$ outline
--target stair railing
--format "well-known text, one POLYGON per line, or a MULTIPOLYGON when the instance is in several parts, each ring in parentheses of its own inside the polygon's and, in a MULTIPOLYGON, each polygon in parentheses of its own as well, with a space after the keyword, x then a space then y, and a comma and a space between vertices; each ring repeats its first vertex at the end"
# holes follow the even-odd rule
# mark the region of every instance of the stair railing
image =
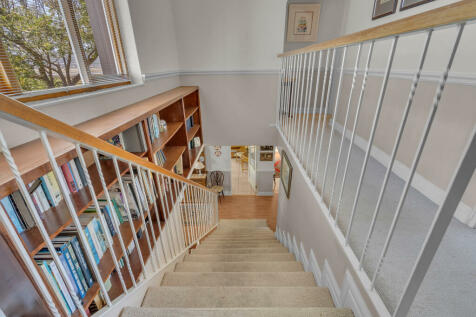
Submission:
POLYGON ((276 125, 279 132, 306 176, 309 184, 319 198, 342 246, 348 253, 353 266, 379 312, 384 316, 402 317, 406 316, 451 220, 473 174, 476 164, 476 127, 470 134, 453 176, 427 234, 420 252, 408 277, 406 285, 394 310, 390 312, 375 289, 375 283, 384 262, 413 179, 431 128, 466 25, 476 19, 476 1, 462 1, 417 15, 328 41, 280 54, 282 64, 278 96, 276 125), (377 202, 360 256, 349 246, 349 236, 353 227, 364 178, 368 165, 392 68, 399 38, 417 33, 425 33, 425 38, 396 137, 378 196, 377 202), (383 198, 391 174, 420 79, 429 51, 432 35, 444 28, 454 28, 455 32, 449 56, 444 66, 425 125, 402 192, 375 269, 369 274, 362 268, 382 205, 383 198), (341 213, 344 189, 347 184, 353 145, 357 136, 357 129, 362 113, 362 104, 368 81, 370 65, 373 57, 375 43, 384 40, 390 41, 382 82, 366 146, 364 158, 360 171, 356 190, 351 195, 352 204, 349 223, 341 229, 338 224, 341 213), (346 60, 353 64, 352 79, 346 101, 341 102, 344 70, 346 60), (341 128, 337 129, 336 115, 340 107, 344 107, 344 117, 341 128), (357 86, 358 73, 362 78, 357 100, 353 100, 357 86), (330 159, 337 162, 333 176, 329 169, 330 159), (338 147, 337 155, 331 151, 333 141, 338 147), (350 49, 356 50, 356 54, 347 59, 350 49), (364 46, 367 47, 367 55, 363 58, 364 46), (347 138, 349 145, 347 150, 344 144, 347 138), (365 65, 363 72, 359 69, 359 65, 365 65), (336 135, 338 131, 343 136, 339 139, 336 135), (350 119, 353 111, 354 119, 350 119))
MULTIPOLYGON (((140 286, 165 267, 173 262, 215 228, 218 222, 218 199, 216 194, 203 186, 171 172, 133 154, 33 109, 11 98, 0 94, 0 117, 37 132, 48 159, 84 251, 95 281, 106 304, 106 309, 112 308, 118 299, 113 302, 105 285, 110 272, 105 272, 101 262, 97 265, 84 229, 79 220, 79 213, 57 161, 58 153, 54 153, 51 141, 59 139, 66 141, 68 149, 78 158, 85 175, 87 189, 97 213, 106 244, 119 279, 119 285, 114 285, 122 289, 124 296, 140 286), (126 221, 121 225, 115 212, 111 212, 112 227, 116 233, 114 238, 108 229, 108 225, 97 198, 98 191, 104 193, 107 205, 111 211, 115 209, 110 196, 104 174, 106 168, 112 170, 124 199, 126 221), (133 194, 137 197, 139 212, 139 219, 133 219, 123 177, 126 172, 130 173, 133 194), (125 244, 124 234, 132 235, 132 243, 137 251, 140 267, 133 267, 128 248, 133 248, 125 244), (147 244, 141 246, 138 240, 136 226, 139 220, 147 244), (85 155, 86 151, 93 156, 94 164, 90 166, 86 165, 85 155), (146 194, 139 189, 139 183, 142 188, 150 189, 146 194), (151 260, 147 262, 144 252, 148 254, 151 260), (92 171, 95 175, 95 187, 93 183, 92 171), (147 268, 150 261, 153 268, 147 268), (121 267, 121 257, 125 263, 121 267), (146 223, 146 215, 150 220, 146 223)), ((3 135, 0 128, 0 151, 11 172, 11 177, 15 182, 30 212, 42 238, 60 274, 62 281, 57 282, 64 284, 72 300, 73 316, 87 316, 83 301, 79 298, 64 266, 58 255, 45 223, 38 213, 22 176, 25 171, 20 171, 3 135)), ((0 219, 48 306, 53 316, 62 316, 65 312, 58 307, 58 302, 38 272, 38 268, 3 208, 0 208, 0 219)))

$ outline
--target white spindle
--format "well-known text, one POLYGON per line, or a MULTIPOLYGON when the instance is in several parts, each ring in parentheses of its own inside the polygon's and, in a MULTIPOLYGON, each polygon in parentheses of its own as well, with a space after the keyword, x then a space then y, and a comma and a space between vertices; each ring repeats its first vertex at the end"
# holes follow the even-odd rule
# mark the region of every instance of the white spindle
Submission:
POLYGON ((352 207, 349 224, 346 232, 345 241, 347 246, 349 237, 352 227, 356 209, 362 186, 363 180, 367 167, 368 161, 370 157, 371 150, 377 127, 383 103, 385 96, 389 78, 394 59, 396 49, 398 42, 398 36, 395 36, 393 39, 391 48, 389 54, 385 73, 379 96, 378 102, 373 121, 368 143, 364 160, 361 170, 357 188, 352 207))
POLYGON ((311 123, 309 140, 307 152, 306 157, 307 157, 305 166, 306 172, 309 176, 310 174, 310 165, 314 162, 310 162, 311 152, 311 147, 313 139, 314 133, 314 127, 316 111, 318 96, 320 81, 321 69, 322 55, 322 51, 320 51, 319 54, 318 70, 316 79, 316 83, 314 97, 314 104, 311 116, 311 123))
MULTIPOLYGON (((324 115, 322 123, 318 154, 317 158, 316 171, 316 176, 315 181, 316 189, 318 188, 319 178, 319 174, 320 170, 319 165, 321 157, 321 153, 324 141, 325 130, 327 123, 327 117, 331 92, 334 69, 335 61, 336 50, 334 47, 332 55, 332 59, 330 71, 329 78, 327 86, 326 100, 324 110, 324 115)), ((323 196, 323 191, 321 196, 323 196)))
MULTIPOLYGON (((323 179, 322 186, 322 196, 324 197, 325 193, 325 189, 328 167, 329 159, 331 151, 332 146, 332 142, 334 134, 335 126, 336 119, 338 114, 340 97, 341 93, 343 74, 344 67, 347 49, 347 45, 343 49, 343 53, 338 84, 334 109, 333 118, 329 140, 329 143, 327 152, 327 156, 325 162, 325 166, 323 179)), ((330 211, 330 204, 329 209, 330 211)))
MULTIPOLYGON (((119 240, 122 251, 124 255, 127 268, 132 282, 134 287, 136 286, 136 282, 131 267, 129 257, 127 251, 127 247, 124 243, 122 235, 120 228, 120 224, 116 214, 111 212, 112 224, 117 235, 119 240)), ((103 191, 107 201, 108 207, 109 205, 110 210, 115 210, 111 200, 106 182, 105 181, 102 171, 102 169, 98 155, 97 150, 92 150, 92 152, 95 164, 99 177, 103 191)))
POLYGON ((293 110, 294 101, 296 93, 296 80, 297 74, 296 76, 298 61, 298 55, 292 57, 291 70, 291 81, 292 81, 291 85, 289 101, 289 108, 288 106, 289 112, 287 118, 286 128, 285 133, 287 139, 289 140, 290 131, 291 129, 293 110))
MULTIPOLYGON (((356 109, 356 112, 353 124, 353 128, 349 145, 349 149, 347 155, 345 166, 343 174, 343 179, 341 184, 337 203, 335 220, 335 224, 337 227, 340 207, 342 201, 342 197, 348 173, 349 166, 352 152, 352 147, 354 143, 357 125, 358 124, 360 112, 367 81, 370 64, 374 46, 374 41, 372 41, 369 50, 366 68, 361 88, 361 90, 356 109)), ((342 137, 344 138, 346 134, 346 131, 343 131, 342 137)))
POLYGON ((168 205, 166 192, 164 183, 163 179, 160 178, 160 174, 156 173, 154 173, 158 190, 161 206, 162 213, 164 220, 164 227, 161 233, 165 233, 162 239, 165 239, 167 242, 168 248, 167 248, 170 254, 170 259, 173 259, 175 256, 175 254, 172 243, 169 228, 167 211, 168 209, 168 205))
MULTIPOLYGON (((143 257, 139 242, 137 237, 129 205, 128 199, 124 185, 122 179, 121 172, 119 168, 118 162, 116 157, 112 157, 113 163, 117 178, 120 189, 123 194, 124 203, 127 216, 130 227, 131 233, 133 237, 133 242, 136 247, 142 269, 142 271, 147 278, 148 274, 146 271, 143 257)), ((112 210, 115 210, 111 208, 111 214, 113 214, 112 210)), ((138 205, 140 203, 138 200, 138 205)))
POLYGON ((445 87, 449 72, 453 64, 454 58, 456 54, 465 25, 464 23, 459 25, 457 36, 454 44, 451 53, 447 66, 439 82, 432 106, 423 131, 424 131, 416 152, 410 171, 408 178, 406 182, 402 193, 388 233, 372 279, 372 289, 374 288, 376 279, 380 271, 384 259, 388 250, 389 244, 394 233, 395 227, 401 212, 405 200, 410 187, 419 162, 437 110, 443 91, 445 87))
POLYGON ((318 141, 320 138, 321 126, 321 122, 326 119, 321 117, 324 105, 324 101, 327 79, 330 53, 329 50, 326 50, 326 60, 324 76, 322 85, 321 94, 321 98, 319 110, 315 144, 311 161, 312 168, 311 170, 310 177, 312 182, 315 183, 315 177, 317 169, 316 158, 317 153, 318 149, 318 141))
POLYGON ((301 71, 303 59, 304 55, 298 55, 298 61, 296 67, 295 75, 296 79, 295 78, 296 84, 296 88, 294 92, 293 105, 292 104, 291 122, 289 132, 288 140, 290 140, 291 147, 292 145, 293 147, 294 131, 295 131, 296 119, 298 105, 300 86, 301 71))
POLYGON ((383 198, 384 193, 390 176, 391 175, 396 156, 406 124, 413 102, 414 97, 418 85, 422 70, 426 57, 432 34, 432 30, 429 29, 423 49, 418 68, 415 74, 410 91, 406 106, 405 107, 397 134, 397 136, 386 172, 382 183, 377 202, 372 218, 371 223, 364 245, 360 260, 359 268, 362 268, 362 263, 366 253, 371 236, 373 232, 383 198))
POLYGON ((96 263, 89 244, 78 217, 78 215, 73 203, 63 175, 57 163, 48 139, 46 132, 40 131, 39 133, 41 141, 47 153, 53 173, 58 183, 59 188, 78 233, 78 238, 82 245, 89 263, 92 268, 94 276, 100 287, 101 292, 108 306, 112 305, 101 275, 96 263))
POLYGON ((315 65, 316 52, 312 52, 312 59, 310 59, 310 68, 308 80, 308 86, 306 98, 305 122, 303 130, 304 131, 301 145, 299 151, 301 158, 302 165, 305 163, 305 154, 304 152, 306 148, 307 142, 309 140, 308 135, 308 131, 309 117, 313 115, 310 114, 311 102, 314 75, 315 65))
POLYGON ((295 145, 295 151, 299 159, 298 151, 301 139, 302 139, 301 130, 302 121, 304 116, 304 107, 303 100, 306 92, 305 92, 308 81, 306 81, 306 72, 309 73, 308 67, 305 65, 308 65, 310 60, 310 54, 304 54, 304 59, 302 69, 301 80, 301 84, 299 96, 298 109, 297 124, 295 132, 294 140, 293 144, 295 145))
MULTIPOLYGON (((355 61, 353 76, 347 104, 346 113, 344 121, 343 131, 341 136, 341 140, 337 157, 336 167, 333 179, 331 192, 329 200, 329 212, 331 211, 334 193, 337 177, 339 169, 342 152, 344 142, 346 133, 347 125, 350 113, 350 108, 352 99, 353 91, 355 86, 360 58, 363 44, 361 42, 358 46, 357 55, 355 61)), ((367 59, 367 63, 366 72, 364 76, 363 82, 363 86, 365 86, 366 74, 367 76, 370 59, 373 48, 373 42, 370 43, 369 50, 369 54, 367 59)))
POLYGON ((78 143, 75 146, 78 157, 86 179, 87 184, 83 184, 88 187, 91 196, 102 228, 102 232, 103 232, 106 238, 106 242, 111 254, 113 261, 115 267, 122 287, 125 294, 129 293, 128 291, 123 278, 121 269, 119 263, 118 263, 116 254, 113 247, 113 241, 108 228, 107 223, 101 211, 91 179, 89 173, 82 151, 78 143))
MULTIPOLYGON (((73 300, 75 305, 79 307, 82 316, 87 316, 79 299, 75 294, 74 289, 66 275, 63 267, 57 256, 48 234, 45 229, 41 219, 37 213, 33 203, 19 172, 18 168, 5 140, 2 132, 0 130, 0 150, 3 154, 8 165, 14 177, 18 187, 27 204, 29 209, 41 235, 49 251, 53 256, 53 260, 57 266, 73 300)), ((47 305, 53 316, 58 317, 61 315, 56 306, 52 296, 39 273, 36 265, 33 261, 16 232, 9 217, 4 209, 0 207, 0 217, 1 221, 12 240, 22 259, 45 300, 47 305)))

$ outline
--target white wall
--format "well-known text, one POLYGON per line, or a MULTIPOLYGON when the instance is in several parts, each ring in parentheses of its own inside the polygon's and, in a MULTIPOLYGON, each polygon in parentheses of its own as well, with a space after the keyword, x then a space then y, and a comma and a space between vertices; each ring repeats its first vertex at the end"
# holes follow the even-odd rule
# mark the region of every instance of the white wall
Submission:
POLYGON ((282 35, 284 31, 285 0, 174 0, 172 5, 175 19, 174 26, 177 34, 180 65, 182 70, 188 71, 259 70, 278 70, 280 66, 277 55, 282 49, 282 35))
POLYGON ((231 146, 220 146, 220 150, 221 154, 220 156, 215 155, 216 149, 214 145, 206 145, 204 149, 205 157, 206 168, 207 172, 218 171, 222 171, 224 174, 224 181, 223 185, 225 194, 231 194, 232 189, 231 186, 231 146))

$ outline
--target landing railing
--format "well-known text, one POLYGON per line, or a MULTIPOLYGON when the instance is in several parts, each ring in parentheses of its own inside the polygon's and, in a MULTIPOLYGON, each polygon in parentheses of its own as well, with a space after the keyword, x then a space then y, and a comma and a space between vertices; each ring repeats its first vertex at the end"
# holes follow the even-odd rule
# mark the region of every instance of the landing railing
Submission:
MULTIPOLYGON (((406 316, 459 203, 473 175, 476 163, 476 131, 474 124, 450 181, 430 226, 423 244, 409 274, 404 288, 392 312, 383 302, 375 288, 376 279, 380 275, 405 203, 424 150, 444 90, 466 27, 476 18, 476 1, 462 1, 457 3, 411 17, 353 34, 279 55, 282 63, 277 114, 277 128, 306 175, 308 182, 317 194, 330 222, 334 224, 339 241, 348 253, 353 266, 377 308, 386 306, 380 313, 400 317, 406 316), (364 179, 368 171, 378 125, 382 123, 381 114, 399 42, 403 37, 423 36, 423 43, 416 69, 412 71, 413 77, 400 120, 384 176, 379 180, 381 187, 372 195, 378 198, 367 227, 362 249, 357 252, 348 242, 358 213, 358 204, 361 199, 364 179), (431 106, 427 114, 412 161, 395 209, 391 212, 392 218, 390 226, 384 229, 386 238, 374 268, 364 269, 364 264, 382 207, 385 193, 389 190, 389 181, 404 134, 425 63, 432 52, 429 48, 433 37, 440 31, 455 30, 452 38, 438 47, 450 48, 449 54, 443 66, 431 106), (348 186, 350 170, 355 154, 352 150, 358 137, 357 126, 362 125, 362 108, 364 97, 368 89, 370 67, 374 57, 376 44, 387 41, 386 64, 382 78, 377 101, 368 127, 364 150, 363 159, 354 170, 358 171, 357 186, 349 191, 344 190, 348 186), (344 200, 351 202, 350 214, 344 226, 341 221, 344 200), (346 89, 343 94, 345 73, 351 73, 346 89), (352 72, 344 72, 347 63, 352 65, 352 72)), ((454 111, 458 111, 458 100, 454 100, 454 111)))
MULTIPOLYGON (((218 196, 207 188, 162 168, 144 159, 35 110, 13 99, 0 95, 0 117, 4 119, 35 131, 41 140, 42 150, 46 151, 51 168, 82 248, 94 280, 90 290, 98 289, 106 305, 104 312, 113 307, 120 300, 148 281, 158 272, 174 261, 215 227, 218 221, 218 196), (100 230, 104 235, 107 249, 99 262, 91 247, 90 232, 86 232, 78 216, 82 213, 69 189, 54 152, 51 143, 59 140, 75 148, 69 155, 78 159, 83 170, 90 201, 99 221, 100 230), (120 220, 109 190, 112 178, 118 186, 124 205, 123 215, 125 219, 120 220), (110 283, 109 275, 114 270, 117 277, 111 289, 106 288, 106 283, 110 283), (126 193, 125 173, 132 189, 132 196, 126 193), (134 198, 139 213, 132 213, 130 207, 134 198), (107 218, 103 210, 105 204, 111 210, 107 218), (98 199, 102 192, 105 201, 102 206, 98 199), (139 242, 138 225, 143 231, 139 242), (86 156, 93 161, 87 164, 86 156)), ((20 158, 12 156, 0 127, 0 160, 5 159, 42 240, 42 244, 50 255, 59 274, 55 276, 68 307, 60 307, 58 299, 42 277, 31 253, 18 233, 4 209, 0 207, 0 219, 21 258, 46 302, 53 316, 72 315, 87 316, 88 304, 97 293, 80 298, 70 276, 71 272, 60 258, 58 247, 51 238, 50 224, 45 222, 37 211, 29 191, 16 162, 20 158)))

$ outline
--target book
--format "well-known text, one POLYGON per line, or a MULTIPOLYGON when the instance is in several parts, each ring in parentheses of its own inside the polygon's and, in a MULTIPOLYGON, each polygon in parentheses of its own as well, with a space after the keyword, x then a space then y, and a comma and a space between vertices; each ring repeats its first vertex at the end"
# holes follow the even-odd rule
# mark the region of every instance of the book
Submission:
POLYGON ((54 202, 56 207, 62 199, 61 191, 58 184, 53 172, 51 170, 50 172, 43 176, 44 177, 51 194, 54 202))
POLYGON ((106 205, 100 210, 103 212, 111 237, 114 236, 116 232, 115 231, 112 218, 111 219, 111 215, 109 211, 109 207, 106 205))
POLYGON ((55 279, 68 306, 70 313, 74 312, 76 310, 76 306, 73 301, 69 292, 64 282, 54 261, 50 261, 48 265, 55 279))
POLYGON ((83 186, 78 170, 74 160, 72 160, 68 162, 68 164, 69 166, 76 184, 78 190, 82 189, 83 187, 83 186))
POLYGON ((16 210, 13 204, 12 204, 10 196, 7 196, 0 200, 0 207, 3 206, 3 208, 6 212, 10 219, 13 225, 17 231, 19 233, 23 232, 25 229, 22 223, 21 222, 16 210))
POLYGON ((71 313, 70 309, 66 302, 66 300, 62 293, 56 280, 53 275, 53 274, 50 269, 47 261, 40 261, 42 262, 38 263, 44 274, 48 282, 55 293, 57 297, 60 301, 62 307, 64 311, 68 313, 69 316, 71 313))
POLYGON ((159 119, 157 115, 155 114, 152 115, 152 116, 154 123, 155 134, 155 138, 158 138, 160 133, 159 123, 159 119))
POLYGON ((49 209, 51 207, 41 185, 41 179, 37 179, 29 185, 29 189, 28 190, 31 196, 35 197, 35 199, 37 202, 37 206, 40 213, 42 213, 49 209))
POLYGON ((75 157, 73 160, 76 166, 77 170, 79 174, 80 179, 83 185, 83 187, 86 187, 87 185, 86 175, 85 174, 82 166, 80 161, 78 157, 75 157))
POLYGON ((56 243, 60 243, 65 245, 68 252, 65 254, 68 261, 72 263, 73 267, 76 272, 75 278, 78 278, 81 286, 85 294, 89 287, 85 275, 83 271, 79 260, 75 252, 75 248, 79 247, 79 243, 73 247, 73 241, 77 238, 74 236, 63 236, 61 235, 56 237, 53 241, 56 243))
MULTIPOLYGON (((92 286, 94 282, 93 278, 85 257, 83 249, 79 242, 78 236, 76 235, 72 237, 71 244, 73 248, 75 255, 80 266, 88 288, 92 286)), ((84 248, 87 246, 83 246, 84 248)))
MULTIPOLYGON (((51 192, 50 194, 50 189, 46 181, 44 176, 43 176, 41 177, 40 178, 40 184, 43 191, 44 192, 48 202, 51 207, 56 206, 55 200, 54 202, 51 192)), ((52 189, 51 190, 52 192, 52 189)))
POLYGON ((25 225, 25 228, 28 229, 33 227, 36 225, 32 215, 20 191, 15 191, 10 196, 17 210, 25 225))
POLYGON ((80 277, 76 268, 69 250, 69 243, 59 242, 54 241, 53 243, 58 252, 59 249, 61 255, 60 259, 64 267, 68 269, 69 273, 68 275, 77 292, 78 297, 83 299, 87 292, 83 287, 83 285, 80 280, 80 277))
POLYGON ((61 169, 62 171, 69 190, 72 193, 74 193, 78 191, 78 190, 71 171, 69 167, 68 163, 61 165, 61 169))
POLYGON ((134 126, 126 130, 122 133, 124 142, 124 149, 130 152, 142 152, 146 151, 145 146, 145 139, 143 135, 143 132, 139 124, 134 126))
POLYGON ((98 254, 102 259, 102 256, 107 249, 106 243, 106 239, 105 235, 99 220, 96 218, 93 219, 93 227, 94 231, 93 240, 95 236, 97 241, 99 245, 99 249, 97 249, 102 251, 100 253, 98 250, 98 254))

